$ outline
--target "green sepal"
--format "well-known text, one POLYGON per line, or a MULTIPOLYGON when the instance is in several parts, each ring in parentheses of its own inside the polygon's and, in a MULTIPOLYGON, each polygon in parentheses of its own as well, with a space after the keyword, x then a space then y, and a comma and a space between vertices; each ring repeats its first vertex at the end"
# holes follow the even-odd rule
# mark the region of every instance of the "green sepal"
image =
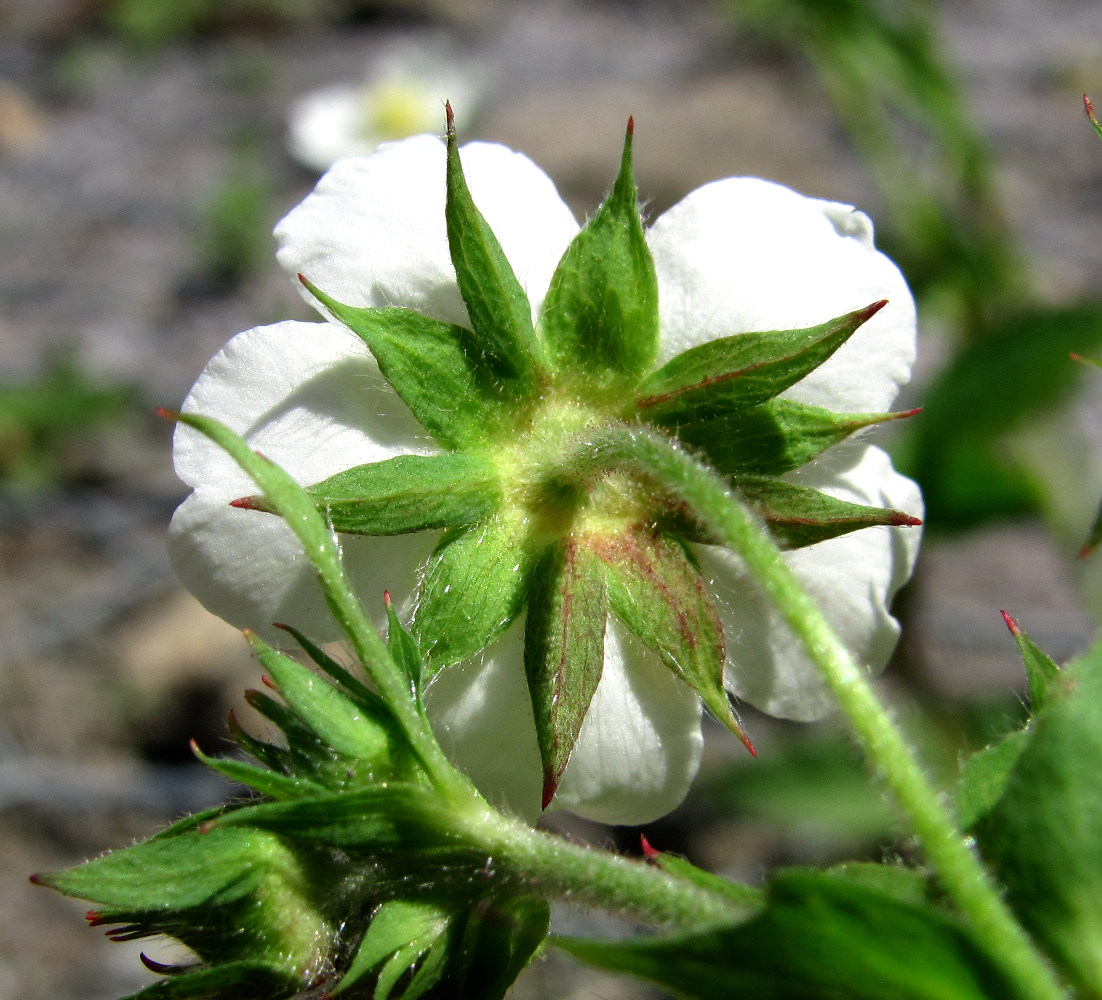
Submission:
POLYGON ((748 921, 682 935, 614 941, 559 938, 553 942, 579 960, 598 968, 640 976, 694 1000, 730 1000, 741 996, 758 1000, 1011 1000, 1029 999, 951 916, 932 906, 903 902, 892 895, 829 873, 797 871, 777 875, 770 886, 764 911, 748 921))
POLYGON ((644 420, 666 426, 677 426, 724 415, 760 405, 801 380, 833 355, 860 327, 886 304, 886 299, 813 327, 796 330, 743 333, 708 341, 683 352, 647 377, 636 390, 636 409, 644 420))
POLYGON ((601 563, 583 540, 571 535, 545 553, 534 573, 526 625, 524 662, 543 768, 542 808, 546 809, 554 796, 602 674, 606 626, 609 604, 601 563))
POLYGON ((277 800, 297 799, 325 792, 325 787, 303 777, 292 777, 278 771, 260 767, 231 758, 216 758, 207 756, 193 744, 192 752, 200 762, 233 782, 247 786, 267 797, 277 800))
POLYGON ((378 969, 373 997, 377 1000, 388 1000, 392 995, 410 1000, 421 993, 412 994, 409 989, 393 994, 393 987, 397 979, 410 970, 437 943, 448 929, 449 913, 435 902, 395 899, 383 903, 376 911, 344 976, 330 994, 338 996, 374 970, 378 969))
POLYGON ((1034 714, 1044 707, 1052 691, 1063 685, 1060 668, 1050 656, 1038 647, 1016 621, 1004 610, 1002 616, 1015 641, 1027 675, 1030 693, 1030 708, 1034 714))
POLYGON ((492 230, 472 200, 462 168, 450 104, 447 108, 447 142, 445 218, 450 254, 459 287, 477 343, 500 378, 517 382, 514 392, 519 395, 535 387, 543 368, 543 350, 534 328, 530 302, 492 230))
POLYGON ((337 320, 345 325, 369 347, 378 362, 380 370, 411 412, 441 446, 450 449, 475 446, 514 430, 525 405, 507 392, 507 387, 484 354, 471 331, 462 326, 440 322, 413 311, 399 308, 362 308, 342 305, 303 278, 303 284, 337 320))
POLYGON ((589 544, 601 562, 611 610, 643 644, 660 656, 664 663, 697 692, 706 708, 749 746, 745 733, 733 711, 724 686, 725 642, 721 623, 702 578, 681 543, 661 533, 641 528, 612 535, 594 536, 589 544))
POLYGON ((861 505, 842 500, 808 487, 797 486, 780 480, 763 477, 743 477, 734 480, 733 485, 751 509, 763 519, 775 542, 783 549, 794 549, 810 545, 854 531, 873 526, 915 526, 921 524, 920 519, 892 509, 861 505))
POLYGON ((644 235, 632 165, 633 123, 629 120, 620 170, 610 194, 566 250, 552 278, 541 315, 540 327, 553 364, 562 377, 577 387, 604 392, 611 386, 629 390, 652 365, 657 355, 659 339, 658 292, 654 264, 644 235))
POLYGON ((295 763, 288 749, 257 738, 242 727, 236 716, 235 712, 231 710, 227 721, 230 737, 237 746, 271 770, 284 774, 293 776, 296 770, 295 763))
POLYGON ((212 966, 204 966, 172 972, 169 976, 121 999, 123 1000, 282 1000, 300 995, 303 983, 275 964, 258 960, 241 960, 212 966))
POLYGON ((256 634, 246 633, 251 646, 287 703, 316 734, 336 753, 367 764, 379 775, 389 773, 393 765, 393 746, 398 734, 383 704, 378 700, 354 702, 322 677, 266 644, 256 634))
MULTIPOLYGON (((500 502, 501 494, 498 474, 489 462, 463 453, 446 453, 435 455, 403 455, 345 470, 308 488, 307 492, 326 521, 338 532, 368 535, 391 535, 472 523, 493 511, 500 502)), ((234 502, 235 506, 272 512, 263 497, 251 496, 234 502)))
MULTIPOLYGON (((245 689, 244 700, 249 706, 280 729, 288 745, 281 770, 292 776, 306 776, 320 779, 325 771, 333 772, 331 765, 335 764, 338 771, 345 766, 337 754, 296 713, 281 702, 256 689, 245 689)), ((252 749, 242 744, 243 748, 252 754, 252 749)), ((268 763, 267 759, 257 756, 262 763, 268 763)))
POLYGON ((410 629, 429 659, 430 669, 434 671, 443 665, 457 662, 481 650, 502 633, 521 611, 527 598, 531 558, 525 541, 525 524, 519 519, 494 517, 467 527, 447 531, 427 564, 410 629))
POLYGON ((981 853, 1005 888, 1007 901, 1026 930, 1067 977, 1079 997, 1102 997, 1102 788, 1099 763, 1102 759, 1102 646, 1096 645, 1086 655, 1064 667, 1045 693, 1043 706, 1033 714, 1024 740, 1006 776, 999 802, 971 827, 981 853))
POLYGON ((716 471, 727 476, 776 476, 800 467, 856 431, 877 424, 909 416, 916 412, 865 414, 836 413, 826 409, 776 397, 758 405, 719 417, 685 423, 678 427, 677 434, 682 443, 701 452, 716 471))

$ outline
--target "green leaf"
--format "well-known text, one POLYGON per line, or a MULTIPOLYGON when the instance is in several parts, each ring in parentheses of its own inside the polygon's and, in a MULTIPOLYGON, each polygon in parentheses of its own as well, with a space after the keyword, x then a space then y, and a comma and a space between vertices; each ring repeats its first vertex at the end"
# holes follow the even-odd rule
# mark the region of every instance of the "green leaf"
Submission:
POLYGON ((227 904, 253 893, 270 874, 297 870, 299 864, 293 852, 270 833, 242 828, 221 827, 202 834, 190 833, 168 838, 155 839, 108 853, 69 870, 37 875, 35 881, 68 895, 116 909, 163 911, 227 904))
POLYGON ((742 996, 756 1000, 1028 1000, 1023 994, 949 916, 932 907, 909 904, 843 877, 801 871, 778 876, 771 885, 765 910, 748 922, 689 935, 612 942, 562 938, 553 943, 589 965, 643 977, 695 1000, 731 1000, 742 996))
POLYGON ((342 305, 304 279, 303 284, 336 319, 350 328, 373 352, 381 371, 417 419, 442 447, 451 449, 484 444, 487 440, 514 431, 525 408, 514 398, 485 355, 472 332, 464 327, 440 322, 413 311, 396 308, 360 308, 342 305))
POLYGON ((633 123, 629 120, 620 172, 608 198, 567 249, 552 278, 539 323, 553 363, 563 377, 580 388, 587 386, 604 394, 610 384, 628 389, 652 366, 657 355, 659 336, 657 281, 652 258, 644 236, 632 166, 633 123))
POLYGON ((572 536, 548 551, 534 573, 526 626, 524 660, 544 775, 542 806, 545 810, 552 800, 573 749, 603 670, 605 631, 608 613, 608 598, 600 563, 582 539, 572 536))
POLYGON ((759 405, 788 388, 825 362, 856 330, 886 304, 886 300, 807 329, 739 334, 708 341, 681 353, 646 378, 636 390, 636 411, 647 421, 671 427, 725 415, 759 405))
POLYGON ((1012 765, 998 803, 972 828, 981 851, 1006 888, 1006 899, 1026 928, 1084 996, 1102 996, 1102 645, 1062 669, 1058 684, 1049 688, 1042 708, 1033 715, 1029 736, 1012 765))
POLYGON ((211 966, 204 966, 173 973, 168 977, 122 999, 124 1000, 278 1000, 298 995, 303 984, 279 966, 269 962, 248 959, 211 966))
POLYGON ((504 631, 522 609, 527 597, 530 558, 525 541, 525 526, 519 519, 495 518, 465 528, 449 530, 435 550, 426 569, 411 627, 412 632, 429 658, 432 669, 461 660, 481 650, 504 631))
POLYGON ((1053 689, 1061 684, 1060 668, 1051 657, 1039 648, 1021 628, 1017 621, 1004 611, 1002 616, 1012 635, 1020 653, 1029 681, 1031 710, 1035 713, 1043 707, 1053 689))
POLYGON ((460 291, 478 344, 500 378, 514 380, 518 384, 508 387, 520 396, 534 388, 543 369, 542 347, 534 328, 530 303, 495 235, 472 200, 462 168, 451 109, 447 104, 447 187, 445 217, 450 252, 460 291))
POLYGON ((890 509, 861 505, 838 499, 816 490, 769 478, 743 477, 734 481, 733 485, 747 503, 763 520, 777 544, 783 549, 794 549, 810 545, 857 530, 873 526, 914 526, 921 524, 920 520, 908 514, 890 509))
POLYGON ((363 704, 356 704, 320 676, 265 643, 251 632, 248 637, 254 651, 271 675, 279 692, 315 733, 336 753, 371 764, 374 769, 388 771, 392 762, 392 743, 398 737, 382 705, 373 706, 374 712, 363 704))
POLYGON ((725 642, 722 627, 704 582, 682 546, 676 541, 660 533, 641 529, 605 536, 593 536, 589 544, 602 563, 612 611, 641 642, 660 656, 665 664, 694 689, 710 712, 750 747, 740 723, 733 712, 724 685, 725 642))
MULTIPOLYGON (((399 959, 399 965, 390 971, 400 974, 406 970, 438 941, 448 927, 449 914, 436 903, 401 899, 384 902, 376 912, 345 974, 336 988, 331 991, 333 995, 339 995, 371 972, 393 959, 399 959)), ((390 976, 385 979, 380 971, 379 984, 383 989, 376 989, 374 997, 383 1000, 390 995, 393 982, 390 976)))
MULTIPOLYGON (((346 470, 310 487, 307 491, 328 523, 338 532, 369 535, 390 535, 473 523, 494 510, 500 501, 501 494, 498 476, 490 462, 460 453, 446 453, 432 456, 404 455, 346 470)), ((250 497, 235 504, 262 510, 267 508, 262 498, 250 497)))
POLYGON ((784 399, 771 399, 762 404, 723 416, 687 423, 678 427, 677 436, 685 444, 701 452, 718 472, 727 476, 775 476, 802 466, 831 446, 858 430, 880 423, 909 416, 916 412, 872 414, 843 414, 784 399))
POLYGON ((534 895, 500 896, 478 902, 470 912, 449 973, 459 984, 457 995, 485 1000, 503 1000, 509 988, 547 937, 550 920, 550 906, 544 898, 534 895))

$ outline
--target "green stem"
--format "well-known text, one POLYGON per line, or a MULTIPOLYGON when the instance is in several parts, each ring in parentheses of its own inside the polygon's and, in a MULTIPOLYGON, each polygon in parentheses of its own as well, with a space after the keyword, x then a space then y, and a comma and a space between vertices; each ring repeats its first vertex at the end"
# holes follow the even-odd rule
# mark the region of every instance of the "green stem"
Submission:
POLYGON ((958 828, 943 796, 932 785, 890 715, 874 694, 865 671, 861 670, 792 571, 765 530, 717 474, 657 434, 642 429, 610 427, 592 435, 565 466, 576 474, 591 475, 612 467, 625 468, 650 479, 692 510, 703 526, 743 558, 751 576, 777 606, 831 688, 872 766, 877 770, 909 818, 929 860, 950 897, 969 922, 975 934, 1035 1000, 1062 1000, 1064 993, 1045 962, 1005 904, 983 866, 958 828))
POLYGON ((523 880, 525 886, 547 896, 616 913, 648 925, 688 930, 745 919, 762 906, 760 891, 728 882, 716 889, 665 870, 653 864, 571 842, 558 835, 537 830, 490 810, 467 821, 465 833, 484 846, 493 863, 523 880))

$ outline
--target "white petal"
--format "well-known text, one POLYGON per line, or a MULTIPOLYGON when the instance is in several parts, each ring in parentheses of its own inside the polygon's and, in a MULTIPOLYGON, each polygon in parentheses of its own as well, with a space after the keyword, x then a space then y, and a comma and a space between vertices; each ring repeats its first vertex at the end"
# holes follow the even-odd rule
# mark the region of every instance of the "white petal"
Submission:
MULTIPOLYGON (((278 259, 291 276, 301 273, 338 301, 355 306, 403 306, 447 322, 467 322, 449 254, 445 226, 445 145, 433 136, 418 136, 379 147, 374 156, 342 159, 320 180, 314 192, 277 225, 278 259)), ((556 264, 579 226, 548 177, 528 158, 497 144, 473 143, 462 147, 461 154, 472 198, 496 234, 537 315, 556 264)))
POLYGON ((785 394, 795 400, 845 411, 877 412, 886 410, 910 375, 915 353, 916 320, 913 299, 896 266, 873 246, 873 228, 867 216, 849 206, 804 197, 780 185, 753 178, 730 178, 702 186, 661 216, 648 233, 658 275, 663 362, 698 343, 744 332, 797 328, 814 325, 885 298, 890 303, 863 326, 832 358, 785 394))
MULTIPOLYGON (((621 628, 611 621, 603 675, 552 806, 601 822, 624 824, 641 824, 668 813, 681 802, 698 767, 702 745, 699 698, 621 628)), ((542 781, 542 769, 523 664, 523 620, 516 622, 483 659, 475 658, 444 670, 433 680, 426 699, 435 732, 446 752, 492 802, 532 822, 539 816, 542 781)))
POLYGON ((699 697, 612 618, 607 632, 604 671, 553 804, 600 823, 635 825, 647 823, 672 811, 681 803, 698 768, 702 749, 699 697))
MULTIPOLYGON (((287 633, 270 627, 275 622, 293 625, 318 642, 341 637, 302 545, 279 516, 229 507, 226 499, 202 489, 193 492, 175 512, 168 531, 168 555, 178 579, 209 611, 240 629, 249 628, 276 647, 292 644, 287 633)), ((417 568, 427 559, 440 533, 425 532, 389 537, 340 536, 344 567, 353 588, 378 626, 385 619, 382 593, 388 589, 399 606, 407 600, 416 580, 417 568)))
MULTIPOLYGON (((332 324, 284 322, 239 333, 209 362, 184 403, 183 410, 218 418, 306 486, 353 466, 411 452, 430 453, 433 445, 379 372, 367 349, 352 334, 332 324)), ((230 500, 256 492, 255 484, 221 449, 194 430, 179 424, 174 439, 174 461, 179 478, 196 490, 175 513, 169 532, 169 554, 180 580, 210 610, 238 627, 255 629, 270 639, 282 637, 267 627, 277 620, 311 631, 318 639, 335 632, 319 588, 295 537, 277 516, 229 507, 230 500)), ((344 539, 346 568, 368 600, 380 598, 383 589, 392 589, 397 600, 413 585, 413 558, 426 556, 432 538, 344 539)))
POLYGON ((491 803, 533 824, 540 815, 542 788, 542 769, 523 661, 524 619, 514 623, 484 657, 475 657, 445 668, 434 678, 426 693, 426 705, 437 739, 449 758, 470 778, 491 803))
MULTIPOLYGON (((888 611, 892 597, 912 572, 922 532, 916 527, 871 527, 784 554, 783 558, 802 582, 859 663, 878 671, 887 661, 898 639, 899 625, 888 611)), ((774 606, 758 593, 738 557, 720 548, 697 546, 703 574, 711 581, 727 639, 729 660, 726 681, 729 689, 769 714, 801 720, 812 720, 833 711, 833 699, 814 667, 774 606)), ((828 451, 824 458, 789 478, 846 500, 898 509, 916 516, 922 516, 921 496, 915 483, 895 472, 886 453, 873 446, 828 451)))

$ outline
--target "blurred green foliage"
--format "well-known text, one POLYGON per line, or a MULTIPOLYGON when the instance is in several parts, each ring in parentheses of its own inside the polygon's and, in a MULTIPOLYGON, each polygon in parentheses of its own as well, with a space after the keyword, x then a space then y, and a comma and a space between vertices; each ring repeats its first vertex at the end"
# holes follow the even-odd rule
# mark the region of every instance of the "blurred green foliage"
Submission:
POLYGON ((129 387, 105 386, 91 381, 70 359, 54 359, 41 375, 30 380, 0 385, 0 483, 22 488, 37 488, 66 477, 67 455, 91 431, 123 416, 135 403, 135 394, 129 387))
POLYGON ((139 51, 148 51, 170 44, 189 41, 233 29, 251 27, 281 27, 290 26, 308 19, 318 5, 308 0, 108 0, 102 15, 104 25, 126 43, 139 51))

